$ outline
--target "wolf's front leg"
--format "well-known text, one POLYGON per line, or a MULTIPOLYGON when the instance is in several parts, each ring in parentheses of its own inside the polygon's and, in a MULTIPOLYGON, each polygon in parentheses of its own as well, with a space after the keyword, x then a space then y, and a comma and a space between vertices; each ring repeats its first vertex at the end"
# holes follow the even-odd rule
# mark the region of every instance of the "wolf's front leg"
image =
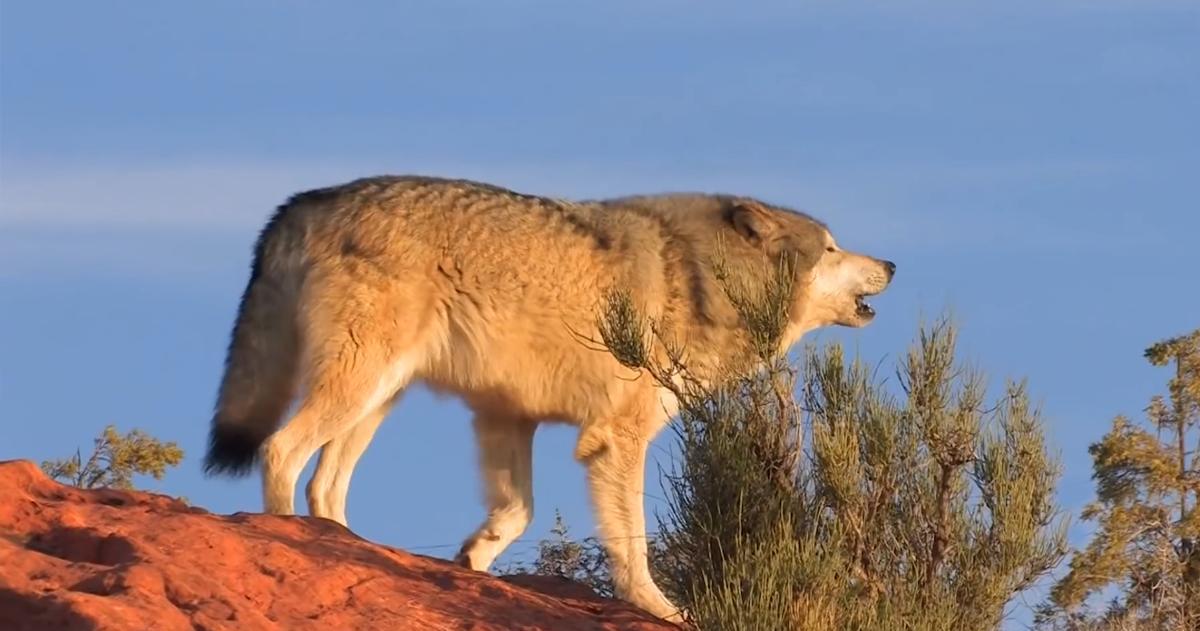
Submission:
POLYGON ((682 611, 668 600, 654 583, 649 570, 648 551, 644 512, 644 482, 647 442, 636 427, 613 424, 611 438, 605 448, 592 452, 585 460, 597 525, 610 558, 610 569, 617 596, 661 618, 680 623, 683 619, 682 611))
POLYGON ((476 532, 466 540, 455 561, 476 571, 486 571, 497 556, 524 532, 533 515, 532 476, 532 442, 537 423, 524 419, 507 417, 488 412, 478 412, 473 422, 477 444, 480 470, 484 485, 488 514, 486 519, 476 532))

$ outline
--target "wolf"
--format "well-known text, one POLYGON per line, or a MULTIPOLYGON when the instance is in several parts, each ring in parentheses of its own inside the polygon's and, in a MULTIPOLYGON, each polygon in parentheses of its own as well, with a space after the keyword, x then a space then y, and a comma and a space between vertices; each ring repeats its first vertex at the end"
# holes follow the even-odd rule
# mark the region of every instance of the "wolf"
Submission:
POLYGON ((688 350, 689 367, 713 378, 728 370, 744 347, 745 326, 713 268, 717 255, 745 270, 769 270, 785 258, 795 262, 782 352, 814 328, 833 325, 862 327, 876 316, 866 298, 884 291, 895 273, 894 263, 842 249, 825 224, 806 214, 749 197, 720 194, 656 194, 592 201, 569 201, 526 194, 475 181, 418 176, 380 176, 295 194, 275 211, 257 239, 249 281, 239 304, 210 430, 205 472, 244 475, 261 461, 264 504, 267 513, 294 514, 294 491, 302 470, 319 449, 321 456, 305 493, 310 514, 346 524, 345 500, 354 466, 400 393, 414 381, 462 398, 471 409, 487 512, 484 522, 463 544, 457 562, 484 572, 532 519, 531 446, 536 427, 542 422, 565 422, 581 428, 574 456, 585 466, 598 532, 608 552, 616 595, 660 617, 680 621, 682 614, 652 581, 648 565, 642 488, 647 446, 676 413, 678 402, 669 388, 620 364, 612 354, 582 341, 599 338, 599 313, 617 290, 688 350))

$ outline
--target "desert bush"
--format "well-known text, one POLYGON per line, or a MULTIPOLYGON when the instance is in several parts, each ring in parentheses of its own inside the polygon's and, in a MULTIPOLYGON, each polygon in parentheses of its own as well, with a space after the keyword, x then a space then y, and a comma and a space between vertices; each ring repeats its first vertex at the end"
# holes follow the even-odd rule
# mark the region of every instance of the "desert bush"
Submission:
POLYGON ((667 477, 669 508, 661 523, 669 590, 687 606, 701 629, 992 629, 999 625, 1011 601, 1060 562, 1065 548, 1065 523, 1052 499, 1059 468, 1044 443, 1043 422, 1022 384, 1009 383, 995 402, 987 405, 983 377, 955 362, 955 330, 944 322, 922 329, 897 371, 895 393, 860 361, 847 361, 840 345, 808 350, 799 370, 778 359, 765 370, 745 376, 685 404, 677 428, 681 453, 676 470, 667 477), (799 398, 781 397, 778 392, 797 382, 799 398))
POLYGON ((149 475, 157 480, 162 478, 168 468, 178 466, 183 458, 183 452, 175 442, 162 442, 140 430, 135 429, 121 435, 114 426, 108 425, 94 441, 92 453, 85 459, 77 448, 75 455, 66 459, 42 461, 41 468, 53 479, 74 486, 87 489, 105 487, 124 489, 134 489, 133 479, 135 475, 149 475))

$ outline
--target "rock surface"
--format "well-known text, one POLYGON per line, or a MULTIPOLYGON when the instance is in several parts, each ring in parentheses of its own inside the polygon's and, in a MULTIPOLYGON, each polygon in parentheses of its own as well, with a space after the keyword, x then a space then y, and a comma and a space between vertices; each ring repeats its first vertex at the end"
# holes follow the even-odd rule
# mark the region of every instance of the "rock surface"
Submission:
POLYGON ((586 588, 564 580, 542 577, 497 578, 437 560, 370 543, 335 523, 320 519, 253 514, 215 515, 163 495, 112 490, 86 491, 52 482, 30 461, 0 462, 0 630, 100 629, 211 630, 321 629, 528 630, 676 629, 623 602, 598 598, 586 588))

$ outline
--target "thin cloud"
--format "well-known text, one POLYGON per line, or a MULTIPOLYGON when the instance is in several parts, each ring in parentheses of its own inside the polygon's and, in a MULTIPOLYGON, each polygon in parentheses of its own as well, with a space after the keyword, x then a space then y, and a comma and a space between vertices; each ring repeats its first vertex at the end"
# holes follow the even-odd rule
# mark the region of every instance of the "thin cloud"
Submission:
MULTIPOLYGON (((172 271, 201 272, 214 244, 235 244, 239 249, 251 241, 272 210, 294 192, 375 174, 416 172, 482 180, 523 191, 560 197, 591 198, 637 193, 689 190, 746 194, 805 210, 827 220, 850 247, 994 248, 999 241, 1009 248, 1086 247, 1109 239, 1105 226, 1056 225, 1053 217, 1033 218, 991 208, 982 198, 974 209, 929 203, 949 190, 958 198, 973 187, 1107 178, 1135 172, 1133 166, 1102 161, 1069 161, 1021 162, 975 165, 903 164, 806 171, 802 178, 789 173, 673 172, 630 165, 444 165, 418 169, 406 165, 364 164, 355 165, 287 164, 200 165, 6 169, 0 182, 0 258, 7 275, 34 273, 48 261, 67 267, 97 265, 133 273, 154 273, 153 268, 166 264, 172 271)), ((1128 245, 1132 235, 1122 233, 1122 242, 1128 245)))
POLYGON ((868 183, 884 197, 953 182, 957 185, 995 184, 1110 176, 1130 172, 1131 166, 1107 161, 1066 161, 957 165, 923 164, 879 165, 833 170, 807 169, 804 177, 788 173, 673 172, 630 165, 521 165, 515 166, 437 165, 421 168, 382 164, 338 165, 302 164, 274 164, 83 167, 67 170, 48 168, 7 169, 0 176, 0 227, 104 227, 240 229, 261 223, 272 209, 294 192, 338 183, 365 176, 389 173, 419 173, 478 179, 530 192, 578 198, 675 190, 717 191, 755 195, 818 212, 827 201, 862 198, 861 188, 868 183))

